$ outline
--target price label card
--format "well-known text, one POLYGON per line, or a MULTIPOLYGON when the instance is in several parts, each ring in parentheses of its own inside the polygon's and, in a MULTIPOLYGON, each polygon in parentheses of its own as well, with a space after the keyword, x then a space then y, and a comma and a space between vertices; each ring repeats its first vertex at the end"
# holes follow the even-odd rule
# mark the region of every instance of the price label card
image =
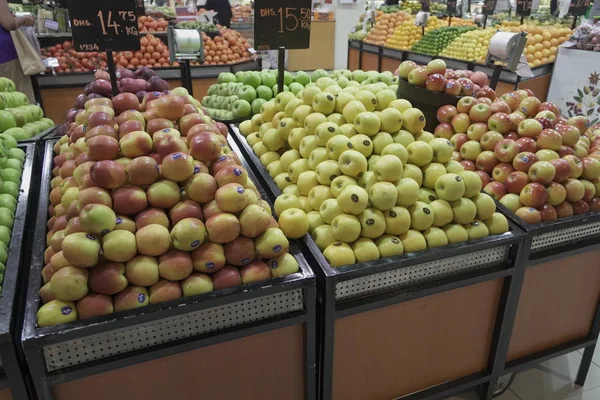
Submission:
POLYGON ((568 13, 574 16, 581 16, 585 15, 590 4, 590 0, 571 0, 568 13))
POLYGON ((447 15, 453 16, 457 15, 457 8, 456 10, 457 4, 457 0, 448 0, 447 2, 447 6, 446 11, 447 15))
POLYGON ((482 14, 487 15, 493 15, 496 7, 497 1, 498 0, 485 0, 482 9, 482 14))
POLYGON ((516 10, 517 14, 523 16, 527 16, 531 15, 532 7, 532 0, 517 0, 517 5, 516 10))
POLYGON ((275 50, 282 46, 288 49, 307 49, 310 45, 311 15, 311 0, 255 0, 254 5, 254 45, 257 50, 275 50))
POLYGON ((421 11, 426 12, 430 12, 430 0, 421 0, 421 11))
POLYGON ((140 44, 136 11, 136 0, 104 0, 95 2, 76 0, 68 0, 67 2, 71 27, 75 45, 75 50, 79 52, 105 51, 109 50, 118 51, 132 51, 140 49, 140 44))
POLYGON ((45 19, 44 22, 44 27, 51 30, 58 32, 59 28, 59 23, 56 21, 49 19, 45 19))

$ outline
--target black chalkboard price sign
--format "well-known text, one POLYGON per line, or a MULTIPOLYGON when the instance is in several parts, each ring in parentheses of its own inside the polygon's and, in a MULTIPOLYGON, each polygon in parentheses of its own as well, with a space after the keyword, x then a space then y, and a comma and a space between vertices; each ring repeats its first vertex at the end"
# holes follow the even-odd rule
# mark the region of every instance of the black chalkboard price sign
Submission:
POLYGON ((76 52, 105 51, 109 50, 118 51, 132 51, 140 49, 140 42, 139 38, 136 0, 112 0, 92 1, 68 0, 67 3, 76 52))
POLYGON ((482 14, 485 15, 493 15, 496 7, 497 1, 498 0, 485 0, 482 9, 482 14))
POLYGON ((430 12, 430 0, 421 0, 421 11, 424 12, 430 12))
POLYGON ((447 1, 446 14, 450 16, 454 16, 457 15, 457 8, 456 10, 457 4, 457 0, 449 0, 447 1))
POLYGON ((585 15, 588 9, 590 4, 590 0, 571 0, 568 13, 573 16, 581 16, 585 15))
POLYGON ((516 11, 517 15, 524 16, 529 16, 531 15, 532 7, 532 0, 517 0, 517 4, 516 11))
POLYGON ((258 50, 273 50, 283 46, 287 49, 307 49, 310 45, 311 15, 311 0, 255 0, 254 5, 254 48, 258 50))
POLYGON ((138 17, 146 15, 145 14, 145 9, 144 0, 135 0, 136 2, 136 14, 138 17))

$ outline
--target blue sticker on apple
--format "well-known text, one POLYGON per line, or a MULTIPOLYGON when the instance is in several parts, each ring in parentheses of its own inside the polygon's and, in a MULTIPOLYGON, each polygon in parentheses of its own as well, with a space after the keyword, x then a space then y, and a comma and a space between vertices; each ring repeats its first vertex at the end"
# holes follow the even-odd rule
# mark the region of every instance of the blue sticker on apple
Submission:
POLYGON ((242 172, 241 169, 237 168, 234 168, 233 173, 234 171, 234 175, 239 176, 243 173, 242 172))
POLYGON ((236 190, 238 193, 243 194, 244 192, 244 188, 240 186, 238 186, 236 190))
POLYGON ((206 264, 206 268, 209 269, 215 268, 215 266, 216 266, 214 262, 207 262, 206 264))
POLYGON ((277 260, 272 260, 271 264, 271 268, 274 269, 276 269, 278 267, 278 263, 277 260))
POLYGON ((248 259, 244 259, 241 261, 242 265, 245 265, 249 263, 251 261, 248 259))
POLYGON ((194 174, 196 174, 200 172, 200 167, 196 166, 194 168, 194 174))
POLYGON ((167 133, 171 131, 170 130, 169 128, 166 128, 162 130, 163 133, 167 133))
POLYGON ((280 245, 275 245, 277 246, 273 247, 273 251, 276 252, 276 253, 281 251, 282 250, 282 246, 280 245))
POLYGON ((89 234, 86 234, 86 237, 91 240, 96 240, 96 239, 93 235, 89 234))
POLYGON ((182 158, 182 154, 180 153, 177 153, 173 154, 172 158, 174 159, 178 159, 182 158))
POLYGON ((153 95, 156 96, 160 97, 162 94, 161 92, 153 92, 153 95))
POLYGON ((116 219, 116 223, 117 225, 122 223, 123 222, 122 218, 118 217, 116 219))
POLYGON ((65 306, 61 308, 61 313, 64 315, 68 315, 72 312, 72 308, 69 306, 65 306))
POLYGON ((139 293, 138 296, 138 302, 140 303, 144 303, 146 298, 145 294, 141 293, 139 293))
POLYGON ((228 157, 224 155, 220 156, 218 159, 219 161, 223 161, 228 157))
POLYGON ((197 247, 200 243, 200 241, 198 240, 196 240, 191 243, 191 247, 197 247))

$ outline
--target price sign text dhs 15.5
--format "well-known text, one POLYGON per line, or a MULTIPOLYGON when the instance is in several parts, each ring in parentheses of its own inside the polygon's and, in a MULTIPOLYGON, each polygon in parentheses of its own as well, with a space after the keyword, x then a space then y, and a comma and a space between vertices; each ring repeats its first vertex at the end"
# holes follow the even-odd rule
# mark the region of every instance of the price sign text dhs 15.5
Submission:
POLYGON ((311 13, 311 0, 256 0, 254 7, 254 28, 255 38, 254 47, 258 50, 273 50, 283 46, 287 49, 306 49, 310 47, 311 13))
POLYGON ((140 49, 140 44, 136 11, 136 0, 104 0, 95 2, 76 0, 68 0, 68 9, 72 32, 75 44, 75 50, 79 52, 104 51, 110 50, 117 51, 132 51, 140 49))

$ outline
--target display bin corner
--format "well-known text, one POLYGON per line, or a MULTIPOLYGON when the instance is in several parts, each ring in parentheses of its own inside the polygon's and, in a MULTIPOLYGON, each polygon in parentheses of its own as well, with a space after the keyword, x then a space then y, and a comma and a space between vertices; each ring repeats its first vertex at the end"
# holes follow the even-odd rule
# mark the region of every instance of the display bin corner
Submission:
MULTIPOLYGON (((506 299, 514 294, 513 277, 522 268, 525 258, 524 233, 514 222, 509 221, 510 231, 501 235, 360 264, 331 268, 310 236, 306 235, 300 242, 303 253, 315 260, 314 268, 317 278, 319 321, 320 399, 404 398, 409 399, 449 396, 490 381, 502 359, 501 354, 507 346, 503 321, 507 312, 506 299)), ((230 132, 273 199, 281 193, 236 127, 230 125, 230 132)))
MULTIPOLYGON (((36 316, 40 303, 38 292, 42 283, 41 270, 44 264, 47 211, 55 140, 46 140, 44 146, 39 201, 36 210, 30 275, 27 286, 22 344, 37 399, 117 399, 136 398, 159 399, 172 394, 173 385, 178 387, 179 397, 196 397, 199 384, 207 398, 239 398, 245 395, 248 385, 252 385, 256 398, 315 399, 315 277, 300 249, 291 246, 290 251, 298 261, 300 269, 297 273, 263 282, 212 292, 62 325, 41 328, 37 326, 36 316), (223 386, 223 381, 213 377, 233 373, 239 384, 223 386), (271 379, 272 375, 278 375, 277 383, 271 379)), ((231 139, 229 146, 240 155, 241 163, 246 161, 231 139)), ((257 189, 264 194, 259 182, 255 180, 257 189)))

